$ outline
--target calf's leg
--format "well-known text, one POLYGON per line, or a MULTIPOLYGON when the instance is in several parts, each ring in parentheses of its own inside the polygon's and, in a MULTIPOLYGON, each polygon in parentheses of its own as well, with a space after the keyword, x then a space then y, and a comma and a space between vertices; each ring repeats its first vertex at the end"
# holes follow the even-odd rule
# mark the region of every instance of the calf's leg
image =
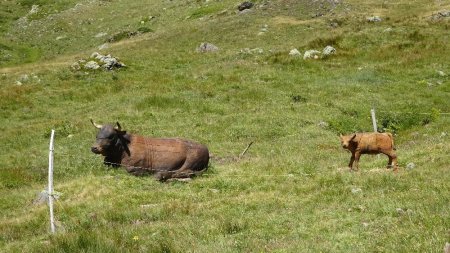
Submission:
POLYGON ((393 171, 396 172, 397 172, 398 169, 397 156, 395 152, 396 151, 391 150, 390 151, 384 152, 383 153, 387 155, 389 159, 388 166, 388 168, 392 168, 393 166, 393 171))
POLYGON ((395 152, 393 150, 391 155, 392 159, 391 157, 392 161, 392 166, 394 166, 394 167, 393 171, 396 172, 398 171, 398 167, 397 156, 395 152))
POLYGON ((353 165, 355 158, 355 156, 353 152, 352 155, 348 166, 349 166, 351 172, 353 169, 353 165))
POLYGON ((388 156, 389 160, 388 162, 387 169, 393 168, 392 167, 392 162, 393 160, 391 156, 388 156))
POLYGON ((356 168, 356 171, 360 170, 359 169, 359 161, 361 154, 360 152, 355 152, 354 164, 356 168))

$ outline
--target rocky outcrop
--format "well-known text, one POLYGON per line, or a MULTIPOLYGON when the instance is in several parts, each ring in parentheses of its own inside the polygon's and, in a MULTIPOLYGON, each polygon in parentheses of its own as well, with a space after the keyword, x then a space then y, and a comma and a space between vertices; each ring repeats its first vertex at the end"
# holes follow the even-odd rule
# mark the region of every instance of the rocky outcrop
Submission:
POLYGON ((208 52, 214 52, 219 50, 220 49, 216 46, 210 43, 203 42, 203 44, 202 42, 198 48, 197 47, 197 52, 205 53, 208 52))
POLYGON ((79 60, 71 65, 72 70, 96 70, 102 68, 106 70, 111 70, 124 67, 126 66, 123 62, 119 61, 119 59, 110 55, 111 54, 105 55, 103 55, 97 52, 95 52, 87 59, 83 59, 79 60))

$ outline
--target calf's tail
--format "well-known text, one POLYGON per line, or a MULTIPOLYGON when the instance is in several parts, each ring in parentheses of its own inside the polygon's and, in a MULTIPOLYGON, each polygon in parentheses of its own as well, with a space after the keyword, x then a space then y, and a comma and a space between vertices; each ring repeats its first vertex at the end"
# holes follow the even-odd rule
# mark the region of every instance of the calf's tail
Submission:
POLYGON ((393 137, 391 133, 387 133, 387 134, 391 140, 391 143, 393 150, 397 150, 396 149, 394 145, 394 141, 393 137))

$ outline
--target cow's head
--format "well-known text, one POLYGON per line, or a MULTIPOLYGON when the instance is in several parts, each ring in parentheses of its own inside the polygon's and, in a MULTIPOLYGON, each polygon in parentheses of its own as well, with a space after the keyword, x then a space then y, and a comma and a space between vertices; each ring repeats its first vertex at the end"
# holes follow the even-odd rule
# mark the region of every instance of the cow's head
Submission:
POLYGON ((341 146, 345 149, 349 149, 350 145, 350 144, 352 141, 356 136, 356 134, 351 134, 353 135, 340 135, 341 146))
POLYGON ((105 156, 109 153, 116 151, 123 150, 123 148, 127 151, 127 145, 130 141, 130 136, 126 134, 126 131, 121 130, 121 127, 118 121, 115 126, 109 124, 105 125, 101 125, 97 124, 91 119, 91 123, 99 130, 98 134, 96 136, 96 140, 95 144, 91 147, 91 151, 97 154, 101 154, 105 156))

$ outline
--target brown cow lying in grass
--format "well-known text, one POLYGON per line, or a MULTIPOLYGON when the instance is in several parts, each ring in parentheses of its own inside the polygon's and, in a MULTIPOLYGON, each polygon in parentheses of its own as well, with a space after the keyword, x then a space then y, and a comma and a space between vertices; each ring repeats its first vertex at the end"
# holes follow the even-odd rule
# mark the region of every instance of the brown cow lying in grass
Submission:
POLYGON ((94 123, 91 118, 91 122, 99 131, 97 135, 95 144, 91 147, 91 151, 96 154, 100 154, 104 156, 104 163, 114 167, 123 166, 130 173, 138 176, 148 174, 153 174, 158 180, 163 181, 170 179, 185 178, 189 178, 202 173, 207 170, 209 159, 209 153, 208 148, 204 145, 188 140, 176 138, 153 138, 130 134, 123 130, 118 122, 116 126, 112 125, 99 125, 94 123))
POLYGON ((340 136, 341 145, 345 149, 349 150, 352 154, 349 165, 351 171, 353 169, 353 165, 355 165, 357 171, 359 168, 358 164, 361 154, 376 154, 383 153, 389 157, 388 168, 393 167, 396 172, 398 168, 397 157, 394 146, 393 138, 392 134, 388 133, 356 133, 350 135, 340 136))

